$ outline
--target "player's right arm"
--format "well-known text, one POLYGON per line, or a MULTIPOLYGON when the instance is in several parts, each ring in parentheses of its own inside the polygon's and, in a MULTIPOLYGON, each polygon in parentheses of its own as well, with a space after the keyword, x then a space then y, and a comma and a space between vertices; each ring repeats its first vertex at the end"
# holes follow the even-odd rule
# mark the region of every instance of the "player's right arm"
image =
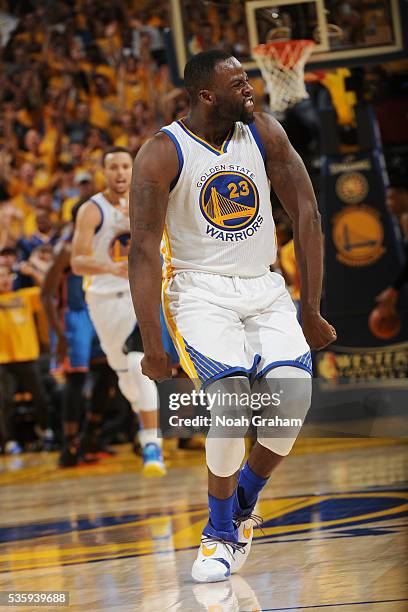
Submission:
POLYGON ((93 238, 97 228, 100 224, 102 220, 101 212, 97 206, 92 202, 88 201, 80 207, 75 224, 75 230, 72 243, 71 266, 74 273, 81 276, 88 275, 113 274, 127 279, 127 262, 102 261, 93 255, 93 238))
POLYGON ((160 319, 160 311, 162 276, 162 268, 160 256, 160 247, 167 209, 170 186, 178 171, 178 159, 175 146, 165 134, 159 133, 143 145, 134 162, 130 195, 130 210, 131 241, 129 255, 129 279, 136 316, 142 335, 144 350, 144 357, 142 361, 142 372, 154 381, 170 377, 171 371, 162 343, 160 319))

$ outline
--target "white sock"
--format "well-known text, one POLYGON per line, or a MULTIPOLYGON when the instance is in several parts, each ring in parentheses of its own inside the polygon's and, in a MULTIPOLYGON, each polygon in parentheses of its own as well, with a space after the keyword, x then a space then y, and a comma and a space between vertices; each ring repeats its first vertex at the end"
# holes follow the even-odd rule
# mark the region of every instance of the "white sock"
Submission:
POLYGON ((147 428, 145 429, 141 429, 138 433, 140 444, 144 447, 149 443, 154 443, 161 447, 162 445, 162 438, 158 438, 158 432, 156 428, 147 428))

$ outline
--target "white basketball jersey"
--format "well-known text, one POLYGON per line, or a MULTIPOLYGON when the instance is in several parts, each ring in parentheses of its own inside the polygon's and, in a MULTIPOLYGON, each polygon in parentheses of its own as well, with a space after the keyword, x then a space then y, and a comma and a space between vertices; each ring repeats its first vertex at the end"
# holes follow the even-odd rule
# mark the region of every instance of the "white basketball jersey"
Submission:
MULTIPOLYGON (((101 224, 97 227, 93 240, 93 255, 98 261, 105 262, 127 260, 130 240, 130 225, 128 216, 121 211, 120 207, 116 207, 107 200, 101 192, 89 198, 99 209, 102 217, 101 224)), ((84 289, 91 294, 105 295, 120 292, 130 291, 129 280, 110 274, 97 274, 99 275, 86 276, 84 280, 84 289)))
POLYGON ((190 131, 181 119, 160 130, 167 134, 175 144, 179 159, 179 173, 171 187, 163 237, 164 266, 166 276, 183 271, 199 271, 232 276, 251 277, 260 276, 269 271, 269 267, 276 259, 275 231, 270 200, 270 187, 265 168, 265 153, 254 123, 247 125, 238 121, 219 150, 190 131))

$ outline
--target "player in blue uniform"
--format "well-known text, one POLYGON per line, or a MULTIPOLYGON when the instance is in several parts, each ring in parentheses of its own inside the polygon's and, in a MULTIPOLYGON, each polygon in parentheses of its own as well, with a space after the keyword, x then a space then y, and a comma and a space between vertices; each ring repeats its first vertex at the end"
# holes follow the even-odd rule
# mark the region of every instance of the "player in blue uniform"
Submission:
POLYGON ((42 289, 42 298, 49 325, 56 339, 55 346, 55 355, 58 366, 63 368, 66 379, 62 403, 63 447, 59 460, 60 467, 72 467, 83 461, 87 451, 98 451, 99 457, 113 452, 96 447, 96 439, 101 423, 107 395, 107 385, 111 384, 112 378, 107 373, 108 367, 95 330, 89 314, 82 287, 83 277, 73 274, 70 268, 71 241, 72 235, 57 245, 53 264, 47 272, 42 289), (87 373, 92 363, 94 378, 91 410, 87 413, 81 444, 79 430, 83 400, 83 392, 87 373))

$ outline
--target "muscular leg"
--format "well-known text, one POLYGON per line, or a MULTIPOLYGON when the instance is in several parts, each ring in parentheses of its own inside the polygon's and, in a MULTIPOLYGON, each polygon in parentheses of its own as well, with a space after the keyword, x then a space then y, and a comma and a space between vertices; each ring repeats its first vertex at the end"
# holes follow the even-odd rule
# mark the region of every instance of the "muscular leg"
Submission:
POLYGON ((90 368, 93 376, 93 380, 92 395, 89 409, 87 411, 86 417, 83 430, 81 445, 84 452, 92 452, 92 449, 98 448, 99 441, 102 423, 107 404, 109 400, 109 391, 116 381, 116 375, 105 361, 100 363, 93 363, 90 368))
POLYGON ((132 320, 136 324, 130 292, 118 297, 112 296, 104 297, 103 301, 97 296, 89 296, 88 300, 91 316, 109 364, 118 376, 118 382, 121 392, 129 402, 133 410, 139 414, 142 427, 139 437, 143 448, 144 474, 163 475, 165 470, 161 454, 161 440, 158 435, 156 424, 158 403, 158 396, 155 383, 142 374, 140 362, 144 354, 135 349, 135 345, 129 340, 132 335, 132 320))
POLYGON ((215 476, 208 467, 208 492, 213 496, 220 499, 226 499, 231 496, 234 492, 237 484, 237 479, 238 469, 233 475, 226 477, 215 476))
MULTIPOLYGON (((258 440, 251 451, 248 460, 240 474, 238 482, 237 497, 234 506, 234 514, 238 515, 243 512, 247 513, 253 509, 259 494, 275 468, 279 465, 283 458, 288 455, 296 439, 300 428, 274 432, 265 428, 258 431, 258 440)), ((283 418, 299 418, 303 421, 310 406, 311 392, 311 378, 309 373, 299 368, 288 366, 283 366, 271 370, 261 384, 261 389, 269 394, 276 392, 277 388, 283 389, 282 400, 278 413, 283 418)), ((277 413, 272 408, 271 416, 277 413)))
POLYGON ((236 476, 245 454, 245 444, 244 440, 248 427, 243 422, 242 427, 217 426, 217 416, 222 416, 238 418, 244 416, 248 417, 248 409, 241 406, 239 397, 250 394, 250 386, 247 378, 242 376, 215 381, 207 388, 207 395, 217 399, 211 409, 212 424, 206 440, 206 457, 208 469, 208 495, 209 519, 203 530, 201 545, 192 569, 192 577, 199 582, 210 582, 224 580, 233 573, 238 555, 242 555, 245 545, 238 542, 238 530, 233 521, 233 505, 235 496, 236 476), (231 397, 230 406, 225 407, 225 399, 231 397))
POLYGON ((62 402, 63 447, 58 462, 60 467, 73 467, 77 465, 78 461, 78 455, 80 443, 79 432, 81 413, 81 408, 83 401, 83 393, 86 377, 86 372, 70 372, 66 374, 66 379, 62 402))
POLYGON ((248 465, 253 472, 262 478, 269 478, 275 468, 280 464, 284 457, 266 448, 257 441, 251 451, 248 461, 248 465))
POLYGON ((12 412, 13 406, 13 396, 16 389, 15 380, 12 373, 12 368, 7 364, 0 365, 0 441, 3 453, 5 452, 5 444, 10 440, 14 440, 15 436, 14 425, 14 420, 12 412))
MULTIPOLYGON (((143 344, 139 328, 136 326, 125 342, 123 351, 127 356, 127 365, 129 370, 137 385, 137 392, 135 396, 134 390, 129 389, 129 394, 132 394, 132 399, 128 398, 134 411, 138 413, 140 420, 142 431, 151 430, 157 430, 158 423, 157 419, 158 397, 155 383, 146 377, 141 370, 141 361, 143 357, 143 344)), ((124 390, 126 386, 126 382, 124 380, 124 390)))
MULTIPOLYGON (((240 431, 236 428, 228 429, 222 429, 213 425, 210 429, 206 442, 206 457, 208 469, 208 487, 210 516, 209 525, 221 532, 229 532, 232 540, 235 536, 232 520, 232 507, 234 494, 237 482, 237 475, 245 454, 245 445, 244 438, 247 430, 240 431)), ((228 397, 227 394, 236 393, 238 397, 244 394, 250 394, 250 386, 247 377, 232 377, 227 379, 214 382, 207 389, 207 394, 213 394, 217 397, 228 397)), ((227 407, 222 405, 214 405, 212 409, 213 424, 216 415, 227 415, 242 416, 242 409, 238 406, 227 407)))
POLYGON ((38 365, 37 361, 28 361, 24 362, 15 362, 8 365, 9 369, 14 375, 23 388, 32 395, 32 400, 35 411, 37 425, 43 433, 47 429, 49 415, 51 411, 50 398, 44 385, 38 365))
POLYGON ((101 424, 107 403, 108 399, 109 391, 117 378, 107 363, 105 362, 99 363, 91 364, 90 368, 93 378, 93 383, 90 407, 87 413, 86 424, 91 423, 96 427, 101 424))
POLYGON ((158 393, 155 383, 143 374, 141 368, 141 361, 144 353, 133 351, 126 355, 127 370, 118 370, 119 386, 124 396, 128 399, 134 412, 139 415, 141 428, 138 433, 139 440, 142 447, 142 453, 144 465, 143 472, 145 476, 163 476, 166 472, 161 450, 162 444, 162 440, 159 436, 157 427, 158 393))
MULTIPOLYGON (((238 531, 237 535, 238 543, 245 545, 242 554, 236 558, 231 570, 232 573, 240 571, 246 561, 251 547, 254 525, 259 524, 258 518, 253 513, 259 494, 266 484, 273 470, 291 450, 300 428, 299 426, 284 430, 277 426, 275 428, 258 426, 258 439, 251 452, 248 460, 239 474, 237 490, 233 498, 232 510, 234 521, 238 531)), ((302 423, 310 405, 311 382, 309 373, 294 367, 280 367, 269 372, 266 378, 259 383, 257 391, 268 394, 271 399, 273 393, 280 393, 282 403, 278 406, 266 406, 262 412, 262 417, 269 418, 278 416, 282 418, 300 418, 302 423)), ((252 392, 255 393, 255 385, 252 392)))
POLYGON ((86 377, 85 372, 72 372, 67 373, 65 387, 63 395, 62 408, 62 418, 64 439, 65 443, 73 443, 77 445, 78 441, 74 442, 74 440, 78 435, 79 430, 80 412, 82 401, 82 395, 86 377))
POLYGON ((65 313, 65 337, 68 345, 66 378, 62 401, 62 415, 63 437, 64 442, 59 461, 61 467, 77 465, 80 442, 80 424, 85 402, 84 397, 84 389, 86 381, 92 337, 94 331, 87 310, 84 308, 79 310, 72 310, 68 309, 65 313))
POLYGON ((149 443, 153 443, 161 445, 161 440, 158 436, 157 431, 157 424, 158 395, 155 383, 142 373, 140 364, 143 357, 143 353, 138 351, 133 351, 127 354, 127 371, 118 372, 119 382, 119 386, 122 392, 131 404, 133 410, 139 414, 141 427, 139 434, 140 441, 143 447, 149 443))

